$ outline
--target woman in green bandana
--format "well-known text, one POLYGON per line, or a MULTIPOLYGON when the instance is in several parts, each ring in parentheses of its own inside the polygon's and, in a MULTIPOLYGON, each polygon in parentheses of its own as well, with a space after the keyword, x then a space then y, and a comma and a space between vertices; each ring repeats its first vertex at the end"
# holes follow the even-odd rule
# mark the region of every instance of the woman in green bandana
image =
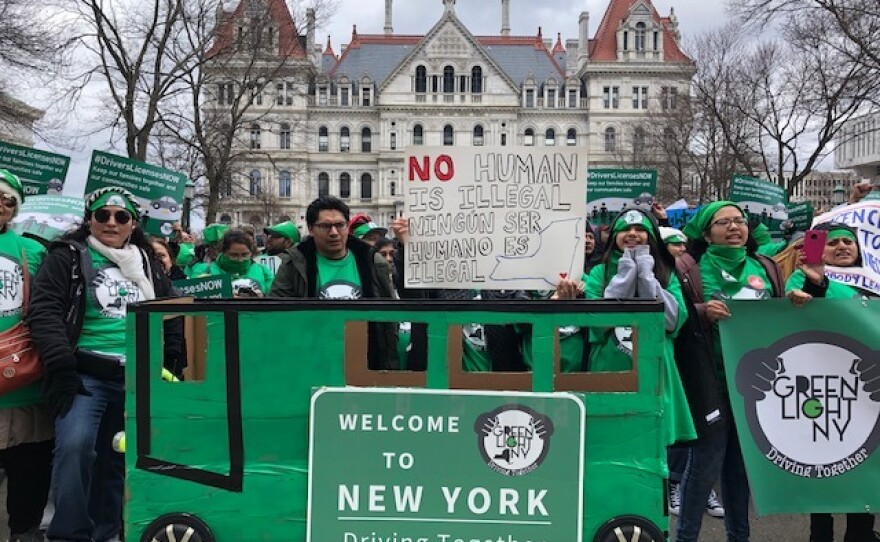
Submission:
MULTIPOLYGON (((50 482, 54 423, 41 393, 41 381, 0 395, 0 460, 5 468, 7 481, 8 524, 11 540, 42 541, 39 527, 43 509, 47 502, 50 482)), ((45 256, 45 250, 40 243, 20 236, 7 226, 17 214, 25 195, 19 177, 4 169, 0 169, 0 279, 0 330, 6 331, 20 323, 24 306, 25 290, 30 284, 45 256), (25 282, 23 270, 26 264, 30 280, 25 282)), ((21 348, 12 337, 5 339, 0 357, 4 369, 11 368, 14 351, 21 348)))
MULTIPOLYGON (((662 300, 665 304, 665 320, 667 336, 662 382, 664 409, 663 417, 667 444, 696 439, 696 433, 674 360, 672 340, 687 318, 679 282, 673 271, 674 259, 662 243, 659 227, 650 215, 639 209, 630 209, 620 214, 612 223, 610 236, 600 264, 594 267, 584 279, 586 299, 635 299, 662 300)), ((589 334, 590 345, 589 371, 627 371, 632 369, 632 353, 631 328, 613 328, 605 329, 591 328, 589 334)))
POLYGON ((774 261, 756 253, 757 245, 749 233, 747 216, 734 202, 718 201, 703 206, 682 231, 689 239, 688 252, 679 258, 676 263, 691 318, 676 342, 676 358, 699 436, 690 449, 688 462, 681 486, 681 505, 676 542, 697 542, 708 497, 714 483, 720 476, 728 541, 743 542, 749 541, 749 489, 735 425, 731 417, 717 322, 732 315, 725 301, 733 299, 761 300, 784 295, 781 277, 774 261))
MULTIPOLYGON (((858 230, 840 223, 825 223, 816 225, 815 229, 828 231, 823 256, 823 263, 817 265, 801 264, 785 284, 788 295, 796 305, 802 305, 815 298, 843 299, 877 297, 875 294, 830 279, 825 274, 825 265, 837 267, 861 267, 862 260, 857 239, 858 230)), ((866 513, 849 513, 847 517, 846 541, 874 541, 874 516, 866 513)), ((810 542, 833 542, 833 519, 830 513, 813 513, 810 517, 810 542)), ((877 388, 877 380, 873 380, 871 389, 866 383, 865 392, 880 394, 877 388)))
POLYGON ((235 297, 263 297, 268 293, 274 279, 274 274, 268 267, 254 261, 253 256, 258 252, 251 236, 240 230, 229 230, 224 235, 221 242, 220 253, 208 268, 204 276, 227 275, 231 276, 235 297))

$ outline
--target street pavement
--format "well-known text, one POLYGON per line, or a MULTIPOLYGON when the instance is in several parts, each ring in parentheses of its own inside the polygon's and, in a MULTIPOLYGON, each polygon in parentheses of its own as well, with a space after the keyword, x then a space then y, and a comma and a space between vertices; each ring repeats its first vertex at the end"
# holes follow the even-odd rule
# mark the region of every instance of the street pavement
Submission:
MULTIPOLYGON (((752 542, 809 542, 809 518, 805 515, 777 515, 757 518, 753 517, 752 524, 752 542)), ((700 542, 726 542, 723 520, 705 515, 700 538, 700 542)), ((5 480, 0 488, 0 542, 8 539, 7 517, 5 504, 6 500, 6 485, 5 480)), ((835 516, 836 540, 842 540, 845 518, 841 516, 835 516)))

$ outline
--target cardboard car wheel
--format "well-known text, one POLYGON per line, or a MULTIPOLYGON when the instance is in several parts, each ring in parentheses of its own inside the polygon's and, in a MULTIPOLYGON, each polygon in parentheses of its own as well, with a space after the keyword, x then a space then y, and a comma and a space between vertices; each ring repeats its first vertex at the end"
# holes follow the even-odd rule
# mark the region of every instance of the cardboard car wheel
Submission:
POLYGON ((139 542, 215 542, 215 538, 205 523, 193 515, 181 513, 163 515, 152 522, 144 531, 139 542))
POLYGON ((653 523, 642 517, 636 516, 621 516, 612 519, 605 523, 597 532, 592 542, 660 542, 666 540, 666 536, 653 523))

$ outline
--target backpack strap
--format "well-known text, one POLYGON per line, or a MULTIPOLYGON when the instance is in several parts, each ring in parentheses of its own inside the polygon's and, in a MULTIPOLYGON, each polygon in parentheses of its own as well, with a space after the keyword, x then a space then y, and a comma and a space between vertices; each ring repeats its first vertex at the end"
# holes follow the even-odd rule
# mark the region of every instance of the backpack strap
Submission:
POLYGON ((24 320, 29 303, 30 291, 30 275, 26 250, 22 246, 21 251, 21 262, 22 270, 23 294, 21 310, 21 319, 24 320))

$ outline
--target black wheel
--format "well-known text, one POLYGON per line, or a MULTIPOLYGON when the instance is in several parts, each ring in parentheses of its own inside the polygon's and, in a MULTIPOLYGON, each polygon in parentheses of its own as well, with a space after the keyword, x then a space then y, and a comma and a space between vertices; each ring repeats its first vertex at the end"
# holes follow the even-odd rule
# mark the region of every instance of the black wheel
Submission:
POLYGON ((153 208, 157 210, 160 209, 161 206, 160 203, 156 202, 153 202, 152 205, 153 208))
POLYGON ((193 515, 183 513, 179 514, 166 514, 153 521, 144 531, 139 542, 214 542, 215 538, 205 523, 193 515))
POLYGON ((621 516, 612 519, 605 523, 597 532, 592 542, 665 542, 667 539, 667 535, 648 520, 639 516, 621 516))
POLYGON ((170 212, 173 213, 177 212, 177 206, 172 205, 169 209, 170 212))

